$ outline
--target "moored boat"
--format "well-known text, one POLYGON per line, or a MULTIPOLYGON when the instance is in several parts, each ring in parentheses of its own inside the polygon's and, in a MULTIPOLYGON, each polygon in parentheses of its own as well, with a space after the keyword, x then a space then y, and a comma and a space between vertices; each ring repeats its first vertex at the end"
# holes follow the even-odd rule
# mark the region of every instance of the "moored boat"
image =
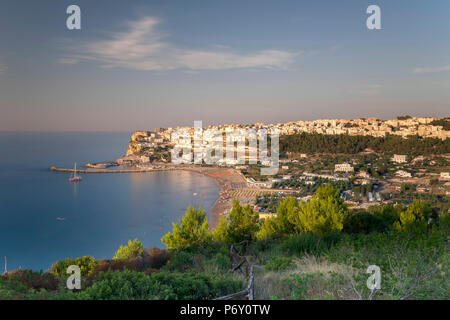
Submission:
POLYGON ((76 170, 76 164, 75 162, 74 171, 72 177, 70 178, 69 179, 70 182, 81 182, 82 180, 81 176, 77 175, 76 170))

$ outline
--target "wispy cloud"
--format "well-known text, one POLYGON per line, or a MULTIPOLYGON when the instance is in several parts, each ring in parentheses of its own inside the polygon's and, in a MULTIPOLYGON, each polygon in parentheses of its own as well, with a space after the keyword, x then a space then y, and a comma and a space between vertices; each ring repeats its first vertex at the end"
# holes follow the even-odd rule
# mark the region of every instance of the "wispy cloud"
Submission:
POLYGON ((119 67, 140 70, 154 70, 159 71, 179 69, 192 70, 215 70, 245 68, 255 68, 286 69, 293 61, 297 53, 280 50, 263 50, 248 54, 240 54, 225 46, 216 46, 211 49, 202 50, 181 48, 168 41, 166 34, 158 30, 159 20, 153 17, 147 17, 134 22, 129 22, 127 31, 110 34, 110 39, 86 43, 80 47, 70 49, 77 54, 68 55, 60 59, 60 63, 75 63, 81 60, 97 61, 105 68, 114 68, 119 67))
POLYGON ((66 64, 71 65, 76 64, 80 61, 78 59, 72 58, 60 58, 59 60, 58 58, 58 63, 62 64, 66 64))
POLYGON ((0 62, 0 74, 1 74, 6 72, 6 66, 0 62))
POLYGON ((421 68, 423 67, 415 68, 413 71, 413 73, 419 74, 424 73, 435 73, 439 72, 450 71, 450 65, 445 66, 432 68, 421 68))
POLYGON ((379 84, 368 84, 370 85, 358 86, 360 87, 354 89, 349 92, 350 94, 354 95, 371 96, 379 94, 381 92, 382 86, 379 84))

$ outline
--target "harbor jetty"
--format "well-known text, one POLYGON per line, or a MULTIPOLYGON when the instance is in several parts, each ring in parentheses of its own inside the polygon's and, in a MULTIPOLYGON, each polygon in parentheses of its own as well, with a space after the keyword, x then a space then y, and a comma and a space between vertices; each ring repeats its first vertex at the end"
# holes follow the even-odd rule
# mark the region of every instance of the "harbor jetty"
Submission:
MULTIPOLYGON (((132 169, 119 169, 115 170, 109 169, 83 169, 85 170, 76 169, 77 173, 142 173, 146 172, 165 171, 178 170, 177 168, 173 167, 167 167, 163 168, 152 168, 144 169, 146 168, 132 169)), ((76 171, 74 169, 62 168, 50 167, 50 171, 59 172, 72 172, 76 171)))

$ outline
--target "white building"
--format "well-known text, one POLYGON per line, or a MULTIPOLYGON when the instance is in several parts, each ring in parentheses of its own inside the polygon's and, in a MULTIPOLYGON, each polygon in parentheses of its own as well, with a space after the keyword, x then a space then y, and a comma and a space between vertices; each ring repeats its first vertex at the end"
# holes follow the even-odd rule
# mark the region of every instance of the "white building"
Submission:
POLYGON ((257 181, 254 179, 250 177, 251 178, 247 178, 247 185, 251 188, 270 188, 272 187, 272 183, 267 181, 257 181))
POLYGON ((344 163, 342 164, 337 164, 336 163, 334 172, 354 172, 354 168, 348 163, 344 163))
POLYGON ((410 178, 412 177, 411 173, 408 172, 403 170, 400 170, 396 171, 395 175, 399 177, 406 178, 410 178))
POLYGON ((440 179, 443 180, 450 180, 450 172, 441 172, 440 175, 440 179))
POLYGON ((393 158, 391 160, 396 163, 406 163, 407 161, 407 156, 405 155, 400 155, 394 154, 393 158))
POLYGON ((370 174, 366 171, 361 171, 356 175, 359 177, 368 179, 369 177, 370 179, 370 174))

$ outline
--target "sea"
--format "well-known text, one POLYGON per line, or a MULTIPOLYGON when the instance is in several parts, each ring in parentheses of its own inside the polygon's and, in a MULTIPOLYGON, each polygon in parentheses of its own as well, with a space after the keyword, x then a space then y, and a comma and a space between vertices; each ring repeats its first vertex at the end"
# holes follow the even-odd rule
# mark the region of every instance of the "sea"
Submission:
POLYGON ((114 160, 126 153, 131 133, 24 133, 0 132, 0 274, 4 271, 6 257, 8 271, 18 268, 47 271, 56 260, 89 255, 98 259, 111 259, 119 247, 136 238, 146 247, 153 246, 165 248, 160 238, 172 229, 172 224, 182 218, 189 205, 202 206, 208 215, 221 190, 214 180, 197 173, 182 171, 142 173, 120 173, 110 174, 100 173, 81 174, 83 181, 79 183, 69 182, 70 173, 58 173, 49 171, 50 166, 73 168, 75 161, 80 166, 87 163, 114 160))

